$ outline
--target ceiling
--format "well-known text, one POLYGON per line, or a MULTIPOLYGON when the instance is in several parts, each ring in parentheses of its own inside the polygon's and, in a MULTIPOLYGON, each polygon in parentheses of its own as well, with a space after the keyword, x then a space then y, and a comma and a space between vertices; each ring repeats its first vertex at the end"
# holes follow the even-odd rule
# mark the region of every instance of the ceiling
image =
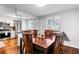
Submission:
POLYGON ((16 9, 20 10, 21 11, 29 13, 36 16, 42 16, 54 13, 59 12, 60 12, 72 9, 77 8, 79 8, 79 4, 49 4, 45 5, 47 6, 39 7, 34 4, 6 4, 6 6, 16 9))

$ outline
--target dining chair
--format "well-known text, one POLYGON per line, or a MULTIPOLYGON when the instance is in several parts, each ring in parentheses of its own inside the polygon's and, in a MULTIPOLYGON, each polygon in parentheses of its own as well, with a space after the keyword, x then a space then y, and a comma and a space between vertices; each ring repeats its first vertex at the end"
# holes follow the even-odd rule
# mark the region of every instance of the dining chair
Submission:
POLYGON ((33 38, 37 37, 37 33, 38 35, 37 30, 32 30, 32 32, 33 38))
POLYGON ((53 39, 52 38, 52 32, 54 31, 50 30, 45 30, 45 38, 53 39))
POLYGON ((54 43, 53 53, 56 54, 63 54, 64 53, 63 40, 62 36, 61 35, 57 35, 54 43))
POLYGON ((24 39, 22 38, 20 38, 20 54, 24 54, 24 45, 25 47, 24 39))
POLYGON ((25 48, 25 55, 26 53, 29 54, 33 53, 33 49, 32 38, 32 34, 28 33, 30 34, 24 33, 23 34, 23 35, 25 47, 24 50, 25 48))

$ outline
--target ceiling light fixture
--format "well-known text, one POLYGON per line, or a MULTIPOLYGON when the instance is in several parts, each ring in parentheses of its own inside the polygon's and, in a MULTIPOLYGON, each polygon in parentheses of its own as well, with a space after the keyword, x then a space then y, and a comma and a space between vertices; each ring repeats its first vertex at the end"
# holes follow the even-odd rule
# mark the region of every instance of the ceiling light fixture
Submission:
POLYGON ((36 6, 42 7, 46 5, 47 4, 36 4, 36 6))

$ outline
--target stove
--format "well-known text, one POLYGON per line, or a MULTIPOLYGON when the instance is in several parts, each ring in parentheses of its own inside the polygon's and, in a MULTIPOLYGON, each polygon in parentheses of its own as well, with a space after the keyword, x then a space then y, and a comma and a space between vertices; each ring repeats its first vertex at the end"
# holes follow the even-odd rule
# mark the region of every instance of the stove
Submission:
POLYGON ((11 33, 9 32, 4 31, 6 32, 1 32, 0 35, 0 39, 8 37, 11 37, 11 33))

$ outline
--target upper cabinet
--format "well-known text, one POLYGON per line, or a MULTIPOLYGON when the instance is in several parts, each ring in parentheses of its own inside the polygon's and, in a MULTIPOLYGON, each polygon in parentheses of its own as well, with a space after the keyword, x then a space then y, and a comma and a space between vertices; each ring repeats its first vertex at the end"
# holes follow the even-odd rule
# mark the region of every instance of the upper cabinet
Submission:
POLYGON ((14 20, 12 19, 15 19, 7 16, 0 16, 0 22, 7 23, 11 25, 9 26, 14 26, 14 20))

